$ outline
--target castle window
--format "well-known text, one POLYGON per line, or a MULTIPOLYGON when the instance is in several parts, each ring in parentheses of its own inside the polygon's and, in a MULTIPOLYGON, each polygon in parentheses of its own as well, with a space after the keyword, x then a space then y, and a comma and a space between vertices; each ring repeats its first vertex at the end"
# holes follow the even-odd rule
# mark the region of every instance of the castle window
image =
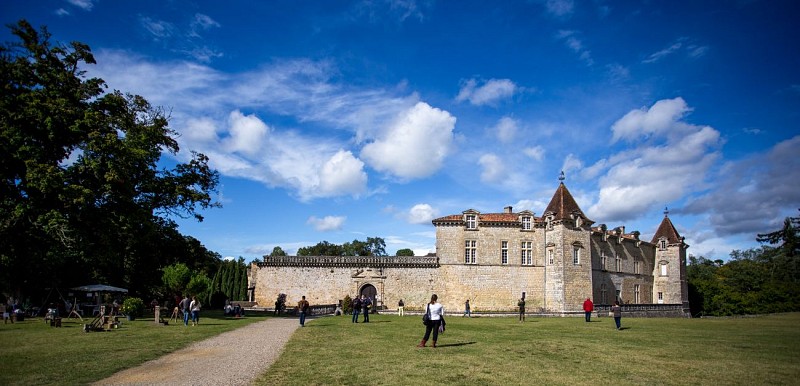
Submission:
POLYGON ((622 260, 620 256, 618 254, 615 259, 615 271, 618 272, 622 272, 622 260))
POLYGON ((522 241, 521 244, 521 265, 532 265, 532 241, 522 241))
POLYGON ((467 214, 466 217, 466 228, 469 229, 477 229, 477 216, 474 214, 467 214))
POLYGON ((600 257, 601 261, 600 266, 601 270, 605 271, 606 269, 607 259, 604 251, 601 251, 601 255, 600 257))
POLYGON ((600 288, 600 292, 601 296, 600 295, 601 300, 601 304, 608 304, 607 297, 607 288, 606 284, 601 284, 600 288))
POLYGON ((476 244, 477 244, 476 240, 465 240, 465 264, 476 264, 476 244))
POLYGON ((501 241, 501 264, 508 264, 508 241, 501 241))
POLYGON ((640 262, 638 261, 634 261, 634 274, 638 274, 637 275, 641 273, 640 270, 640 262))
POLYGON ((665 250, 667 247, 666 240, 661 239, 659 245, 661 250, 665 250))
POLYGON ((668 264, 666 263, 662 263, 660 266, 660 275, 663 276, 668 276, 668 264))
POLYGON ((634 287, 634 303, 636 304, 640 304, 640 286, 639 284, 635 284, 634 287))
POLYGON ((579 265, 580 263, 580 248, 576 246, 576 247, 573 248, 573 264, 575 265, 579 265))
POLYGON ((554 263, 553 249, 552 248, 548 248, 550 249, 547 249, 547 254, 548 264, 551 265, 554 263))
POLYGON ((658 292, 658 298, 657 300, 658 304, 663 304, 663 292, 658 292))
POLYGON ((621 297, 621 290, 619 289, 618 288, 615 292, 615 297, 617 302, 618 300, 620 304, 623 304, 621 297))
POLYGON ((523 216, 522 219, 522 229, 525 230, 531 230, 532 228, 531 224, 532 226, 531 218, 530 216, 523 216))

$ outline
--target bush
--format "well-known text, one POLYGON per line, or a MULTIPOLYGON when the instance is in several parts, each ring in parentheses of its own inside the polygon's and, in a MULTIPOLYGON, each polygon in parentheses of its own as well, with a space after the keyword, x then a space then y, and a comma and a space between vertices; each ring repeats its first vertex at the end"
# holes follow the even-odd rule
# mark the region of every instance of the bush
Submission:
POLYGON ((143 315, 145 309, 145 305, 142 299, 135 297, 130 297, 125 299, 122 305, 121 309, 124 314, 134 317, 139 317, 143 315))

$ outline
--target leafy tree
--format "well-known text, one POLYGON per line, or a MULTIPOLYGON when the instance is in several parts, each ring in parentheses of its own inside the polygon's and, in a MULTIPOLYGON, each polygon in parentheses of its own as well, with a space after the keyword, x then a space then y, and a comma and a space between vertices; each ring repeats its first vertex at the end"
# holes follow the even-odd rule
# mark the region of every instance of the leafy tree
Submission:
POLYGON ((413 256, 415 255, 413 250, 412 249, 404 248, 405 249, 401 249, 397 250, 396 255, 397 256, 413 256))
POLYGON ((206 274, 201 272, 193 275, 186 288, 187 292, 199 298, 204 299, 208 297, 207 291, 210 289, 211 281, 206 274))
POLYGON ((96 78, 86 79, 83 68, 96 62, 89 47, 79 42, 52 45, 46 29, 37 30, 24 20, 9 28, 20 41, 0 46, 0 80, 4 89, 0 96, 0 219, 0 281, 6 291, 17 293, 43 286, 66 286, 98 281, 127 287, 133 293, 144 293, 160 284, 158 268, 176 262, 169 255, 200 256, 204 253, 190 252, 190 243, 178 233, 171 216, 202 218, 197 210, 220 206, 210 197, 218 182, 218 174, 208 167, 208 159, 204 154, 192 153, 190 161, 159 170, 158 163, 163 153, 177 154, 179 149, 163 109, 152 107, 144 98, 116 91, 105 93, 103 80, 96 78))
POLYGON ((327 241, 323 241, 313 246, 299 248, 297 254, 299 256, 342 256, 344 252, 343 247, 339 245, 330 243, 327 241))
POLYGON ((279 246, 275 246, 269 256, 287 256, 287 253, 279 246))
POLYGON ((169 292, 176 294, 184 294, 187 287, 192 277, 192 273, 186 265, 182 263, 177 263, 163 268, 162 281, 169 292))

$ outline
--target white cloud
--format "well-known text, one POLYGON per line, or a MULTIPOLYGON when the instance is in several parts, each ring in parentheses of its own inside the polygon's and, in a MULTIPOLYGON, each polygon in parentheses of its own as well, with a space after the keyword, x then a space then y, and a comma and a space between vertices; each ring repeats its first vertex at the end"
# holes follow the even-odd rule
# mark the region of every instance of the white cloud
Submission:
POLYGON ((568 154, 563 163, 561 170, 566 174, 574 170, 579 170, 583 168, 583 162, 573 154, 568 154))
POLYGON ((202 29, 208 29, 214 27, 220 27, 219 23, 208 16, 203 14, 197 13, 194 19, 191 23, 191 26, 194 28, 198 27, 202 29))
POLYGON ((492 130, 500 142, 505 143, 511 143, 515 139, 518 129, 518 125, 517 121, 512 118, 508 117, 502 117, 498 122, 491 130, 492 130))
POLYGON ((438 216, 438 211, 436 210, 428 204, 415 204, 409 211, 407 219, 409 223, 416 224, 422 224, 429 223, 438 216))
POLYGON ((796 157, 800 149, 800 136, 795 136, 777 144, 766 153, 758 154, 746 159, 729 162, 718 171, 713 182, 718 188, 692 199, 680 212, 706 216, 709 224, 718 236, 727 236, 739 234, 752 235, 779 229, 785 217, 796 216, 800 200, 800 192, 791 181, 800 181, 800 158, 796 157))
POLYGON ((662 134, 670 130, 675 130, 683 128, 676 123, 692 110, 681 97, 671 99, 667 99, 658 101, 649 109, 645 107, 637 110, 632 110, 612 125, 613 136, 612 141, 617 142, 621 137, 630 142, 639 140, 643 137, 662 134))
POLYGON ((523 149, 523 153, 527 156, 537 161, 541 161, 544 157, 546 151, 545 150, 542 146, 536 146, 523 149))
POLYGON ((55 13, 57 16, 66 16, 70 14, 69 11, 68 11, 63 8, 60 8, 56 10, 55 13))
POLYGON ((69 3, 75 6, 84 10, 85 11, 91 11, 95 3, 91 0, 68 0, 69 3))
POLYGON ((324 164, 320 176, 319 191, 318 196, 337 196, 345 194, 349 194, 357 196, 365 191, 368 178, 366 172, 363 171, 364 163, 360 160, 354 157, 350 151, 340 150, 324 164))
POLYGON ((423 102, 419 102, 412 108, 401 113, 386 129, 378 138, 364 146, 361 152, 361 157, 373 168, 381 172, 389 173, 402 179, 421 178, 429 176, 439 170, 452 145, 453 137, 453 131, 456 119, 446 111, 434 108, 423 102))
POLYGON ((657 62, 671 55, 682 53, 692 59, 701 57, 705 55, 710 47, 689 43, 690 38, 682 37, 677 39, 666 47, 650 55, 641 62, 648 64, 657 62))
POLYGON ((320 231, 329 231, 340 230, 345 222, 346 218, 345 216, 326 216, 322 218, 318 218, 314 216, 311 216, 306 223, 313 226, 315 230, 320 231))
POLYGON ((565 45, 578 55, 581 60, 590 66, 594 64, 594 61, 591 55, 591 51, 586 48, 583 43, 578 37, 579 32, 571 30, 559 30, 555 37, 558 39, 564 41, 565 45))
POLYGON ((260 119, 253 115, 246 116, 237 110, 230 113, 228 120, 229 124, 228 132, 229 136, 224 142, 225 149, 230 152, 241 152, 251 156, 259 152, 262 148, 264 142, 270 129, 260 119))
POLYGON ((611 221, 624 221, 634 219, 653 208, 669 204, 684 197, 691 192, 704 189, 706 175, 720 156, 719 149, 722 144, 719 132, 711 127, 689 124, 681 120, 689 108, 681 98, 656 102, 650 109, 634 110, 625 115, 612 126, 615 140, 623 136, 631 142, 640 137, 650 137, 648 142, 636 142, 636 147, 623 149, 618 153, 591 166, 585 174, 598 174, 602 168, 609 168, 601 178, 597 202, 588 209, 589 217, 611 221))
POLYGON ((480 178, 483 183, 500 183, 506 176, 506 169, 504 164, 498 156, 494 154, 484 154, 479 158, 478 163, 482 167, 480 178))
POLYGON ((501 100, 512 97, 519 89, 510 79, 491 79, 485 82, 482 86, 478 86, 478 81, 474 79, 470 79, 462 82, 462 86, 455 100, 461 102, 467 100, 472 104, 477 106, 486 105, 494 105, 501 100))
POLYGON ((177 30, 174 25, 168 22, 160 20, 155 20, 148 17, 140 17, 140 22, 145 29, 157 40, 168 38, 175 34, 177 30))
POLYGON ((155 106, 163 106, 171 111, 170 126, 180 133, 179 142, 184 155, 191 149, 209 155, 211 165, 224 175, 259 181, 269 186, 290 189, 302 200, 341 195, 359 195, 367 192, 367 175, 364 169, 364 161, 377 170, 405 179, 427 177, 440 169, 452 146, 455 118, 447 112, 418 101, 417 95, 395 96, 388 91, 377 89, 360 89, 332 83, 330 74, 337 72, 329 63, 304 60, 280 61, 255 71, 242 74, 221 73, 209 67, 188 62, 151 62, 144 58, 119 51, 98 51, 98 65, 88 68, 90 75, 105 79, 110 87, 142 95, 155 106), (269 125, 253 114, 244 115, 243 110, 258 111, 261 116, 290 116, 309 129, 289 130, 269 125), (361 143, 365 143, 361 161, 354 154, 361 143), (345 138, 349 131, 355 137, 345 138))

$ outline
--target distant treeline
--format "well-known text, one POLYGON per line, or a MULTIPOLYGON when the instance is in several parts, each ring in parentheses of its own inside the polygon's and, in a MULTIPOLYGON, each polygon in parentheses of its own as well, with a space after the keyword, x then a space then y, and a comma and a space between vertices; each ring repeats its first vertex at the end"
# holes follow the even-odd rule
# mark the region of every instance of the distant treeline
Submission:
POLYGON ((687 268, 690 308, 693 316, 711 315, 716 316, 772 313, 800 311, 800 253, 798 239, 800 228, 800 217, 790 217, 785 220, 783 229, 774 232, 758 235, 757 241, 771 245, 743 251, 734 250, 727 262, 720 260, 710 260, 703 257, 691 257, 687 268))

